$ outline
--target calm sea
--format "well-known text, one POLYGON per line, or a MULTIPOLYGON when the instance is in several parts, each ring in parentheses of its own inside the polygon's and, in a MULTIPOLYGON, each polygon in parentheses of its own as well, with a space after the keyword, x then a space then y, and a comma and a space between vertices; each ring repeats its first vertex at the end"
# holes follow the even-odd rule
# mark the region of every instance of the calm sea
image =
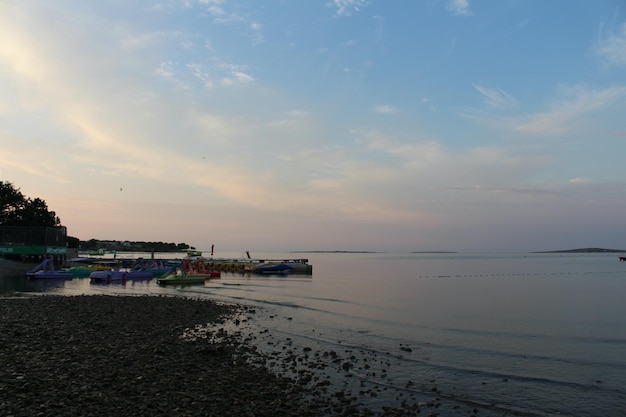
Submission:
POLYGON ((251 305, 257 311, 235 329, 255 340, 259 347, 277 360, 269 364, 284 374, 304 369, 313 372, 312 383, 322 383, 363 399, 371 407, 402 404, 445 415, 471 415, 592 416, 625 416, 626 408, 626 262, 619 262, 617 254, 436 254, 268 253, 257 256, 274 259, 307 257, 313 266, 313 276, 263 277, 253 275, 227 274, 203 285, 161 289, 154 280, 114 285, 96 285, 83 278, 58 283, 26 281, 23 277, 2 280, 0 291, 41 291, 64 294, 163 294, 205 298, 251 305))

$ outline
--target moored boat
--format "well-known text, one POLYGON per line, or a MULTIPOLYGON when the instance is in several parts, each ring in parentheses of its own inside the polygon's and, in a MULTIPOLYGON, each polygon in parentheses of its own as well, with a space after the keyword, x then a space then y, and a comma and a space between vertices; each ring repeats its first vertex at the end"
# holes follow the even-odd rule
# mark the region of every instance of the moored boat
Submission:
POLYGON ((152 273, 147 271, 136 271, 114 270, 110 270, 108 271, 96 271, 92 272, 89 276, 92 282, 103 282, 107 283, 118 282, 125 282, 129 280, 142 280, 151 279, 154 277, 152 273))
POLYGON ((218 271, 213 270, 210 266, 206 264, 205 259, 200 258, 194 261, 184 260, 181 265, 180 268, 182 275, 189 276, 195 276, 200 277, 204 276, 207 278, 219 278, 222 274, 218 271))
POLYGON ((71 266, 63 269, 63 271, 67 272, 72 274, 74 278, 84 278, 89 277, 92 272, 101 271, 109 271, 113 269, 118 268, 120 265, 119 261, 115 260, 99 260, 88 259, 80 261, 74 260, 70 261, 71 266))
POLYGON ((116 254, 116 251, 114 250, 109 250, 102 248, 100 248, 100 249, 88 251, 87 254, 90 256, 104 256, 108 254, 116 254))
POLYGON ((175 268, 175 264, 158 260, 144 260, 143 258, 139 258, 132 267, 133 272, 147 272, 151 273, 153 277, 159 277, 171 271, 175 268))
POLYGON ((252 272, 263 274, 287 274, 293 270, 293 267, 285 263, 262 263, 264 264, 256 265, 252 270, 252 272))
MULTIPOLYGON (((218 258, 209 260, 212 269, 227 272, 255 273, 263 271, 269 265, 284 264, 291 268, 288 270, 289 274, 298 275, 312 275, 312 265, 308 264, 308 259, 304 258, 292 259, 265 259, 251 258, 247 252, 248 258, 218 258)), ((277 268, 287 271, 287 268, 281 267, 277 268)), ((272 271, 275 273, 278 271, 272 271)))
POLYGON ((168 274, 166 274, 157 280, 157 283, 163 285, 179 285, 204 283, 204 281, 221 277, 221 272, 207 268, 207 266, 204 259, 201 258, 194 261, 188 259, 184 260, 180 266, 174 269, 168 274))
POLYGON ((55 269, 54 264, 51 259, 46 259, 38 265, 27 272, 26 275, 28 278, 35 279, 72 279, 73 275, 68 272, 57 270, 55 269))
POLYGON ((220 271, 210 271, 203 273, 195 273, 187 274, 180 270, 176 272, 172 271, 171 273, 166 275, 161 278, 157 279, 157 283, 161 285, 178 285, 199 284, 203 284, 207 280, 211 279, 220 278, 221 276, 220 271))

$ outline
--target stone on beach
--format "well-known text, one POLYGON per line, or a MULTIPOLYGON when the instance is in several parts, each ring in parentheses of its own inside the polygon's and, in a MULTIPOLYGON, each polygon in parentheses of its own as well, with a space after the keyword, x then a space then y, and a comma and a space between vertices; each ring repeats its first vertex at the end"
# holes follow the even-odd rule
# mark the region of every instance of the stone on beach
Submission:
POLYGON ((204 300, 194 300, 169 297, 42 296, 6 298, 0 304, 0 416, 51 415, 84 415, 185 416, 228 415, 283 416, 322 415, 328 404, 308 395, 300 385, 274 375, 264 368, 251 365, 245 358, 245 346, 228 339, 219 344, 211 344, 204 340, 191 341, 181 338, 184 331, 199 323, 218 322, 233 313, 236 308, 204 300))

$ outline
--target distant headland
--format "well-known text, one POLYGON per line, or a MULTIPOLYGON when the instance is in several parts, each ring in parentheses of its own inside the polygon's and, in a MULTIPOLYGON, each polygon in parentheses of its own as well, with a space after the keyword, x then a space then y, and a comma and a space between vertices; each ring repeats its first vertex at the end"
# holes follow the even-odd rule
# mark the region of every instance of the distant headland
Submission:
POLYGON ((81 251, 94 251, 101 250, 121 252, 184 252, 188 250, 195 250, 196 248, 185 243, 150 242, 138 241, 129 241, 107 240, 91 239, 87 241, 80 240, 77 248, 81 251))
POLYGON ((290 253, 381 253, 383 252, 369 251, 362 251, 342 250, 312 250, 308 251, 293 251, 290 253))
POLYGON ((459 252, 451 251, 414 251, 409 253, 420 254, 455 254, 459 252))
POLYGON ((559 250, 549 251, 545 251, 531 252, 534 253, 625 253, 626 250, 622 249, 617 249, 595 248, 578 248, 580 249, 559 250))

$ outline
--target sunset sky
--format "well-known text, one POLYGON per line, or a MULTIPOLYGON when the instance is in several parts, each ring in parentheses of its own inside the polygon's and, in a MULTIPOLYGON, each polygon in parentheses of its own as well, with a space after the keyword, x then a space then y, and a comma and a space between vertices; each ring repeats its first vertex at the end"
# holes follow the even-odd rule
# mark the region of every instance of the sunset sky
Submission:
POLYGON ((264 0, 136 0, 0 0, 0 180, 10 182, 27 197, 44 199, 71 235, 83 239, 183 242, 201 248, 236 250, 517 251, 551 250, 587 247, 626 248, 626 3, 618 0, 575 1, 569 0, 264 0))

